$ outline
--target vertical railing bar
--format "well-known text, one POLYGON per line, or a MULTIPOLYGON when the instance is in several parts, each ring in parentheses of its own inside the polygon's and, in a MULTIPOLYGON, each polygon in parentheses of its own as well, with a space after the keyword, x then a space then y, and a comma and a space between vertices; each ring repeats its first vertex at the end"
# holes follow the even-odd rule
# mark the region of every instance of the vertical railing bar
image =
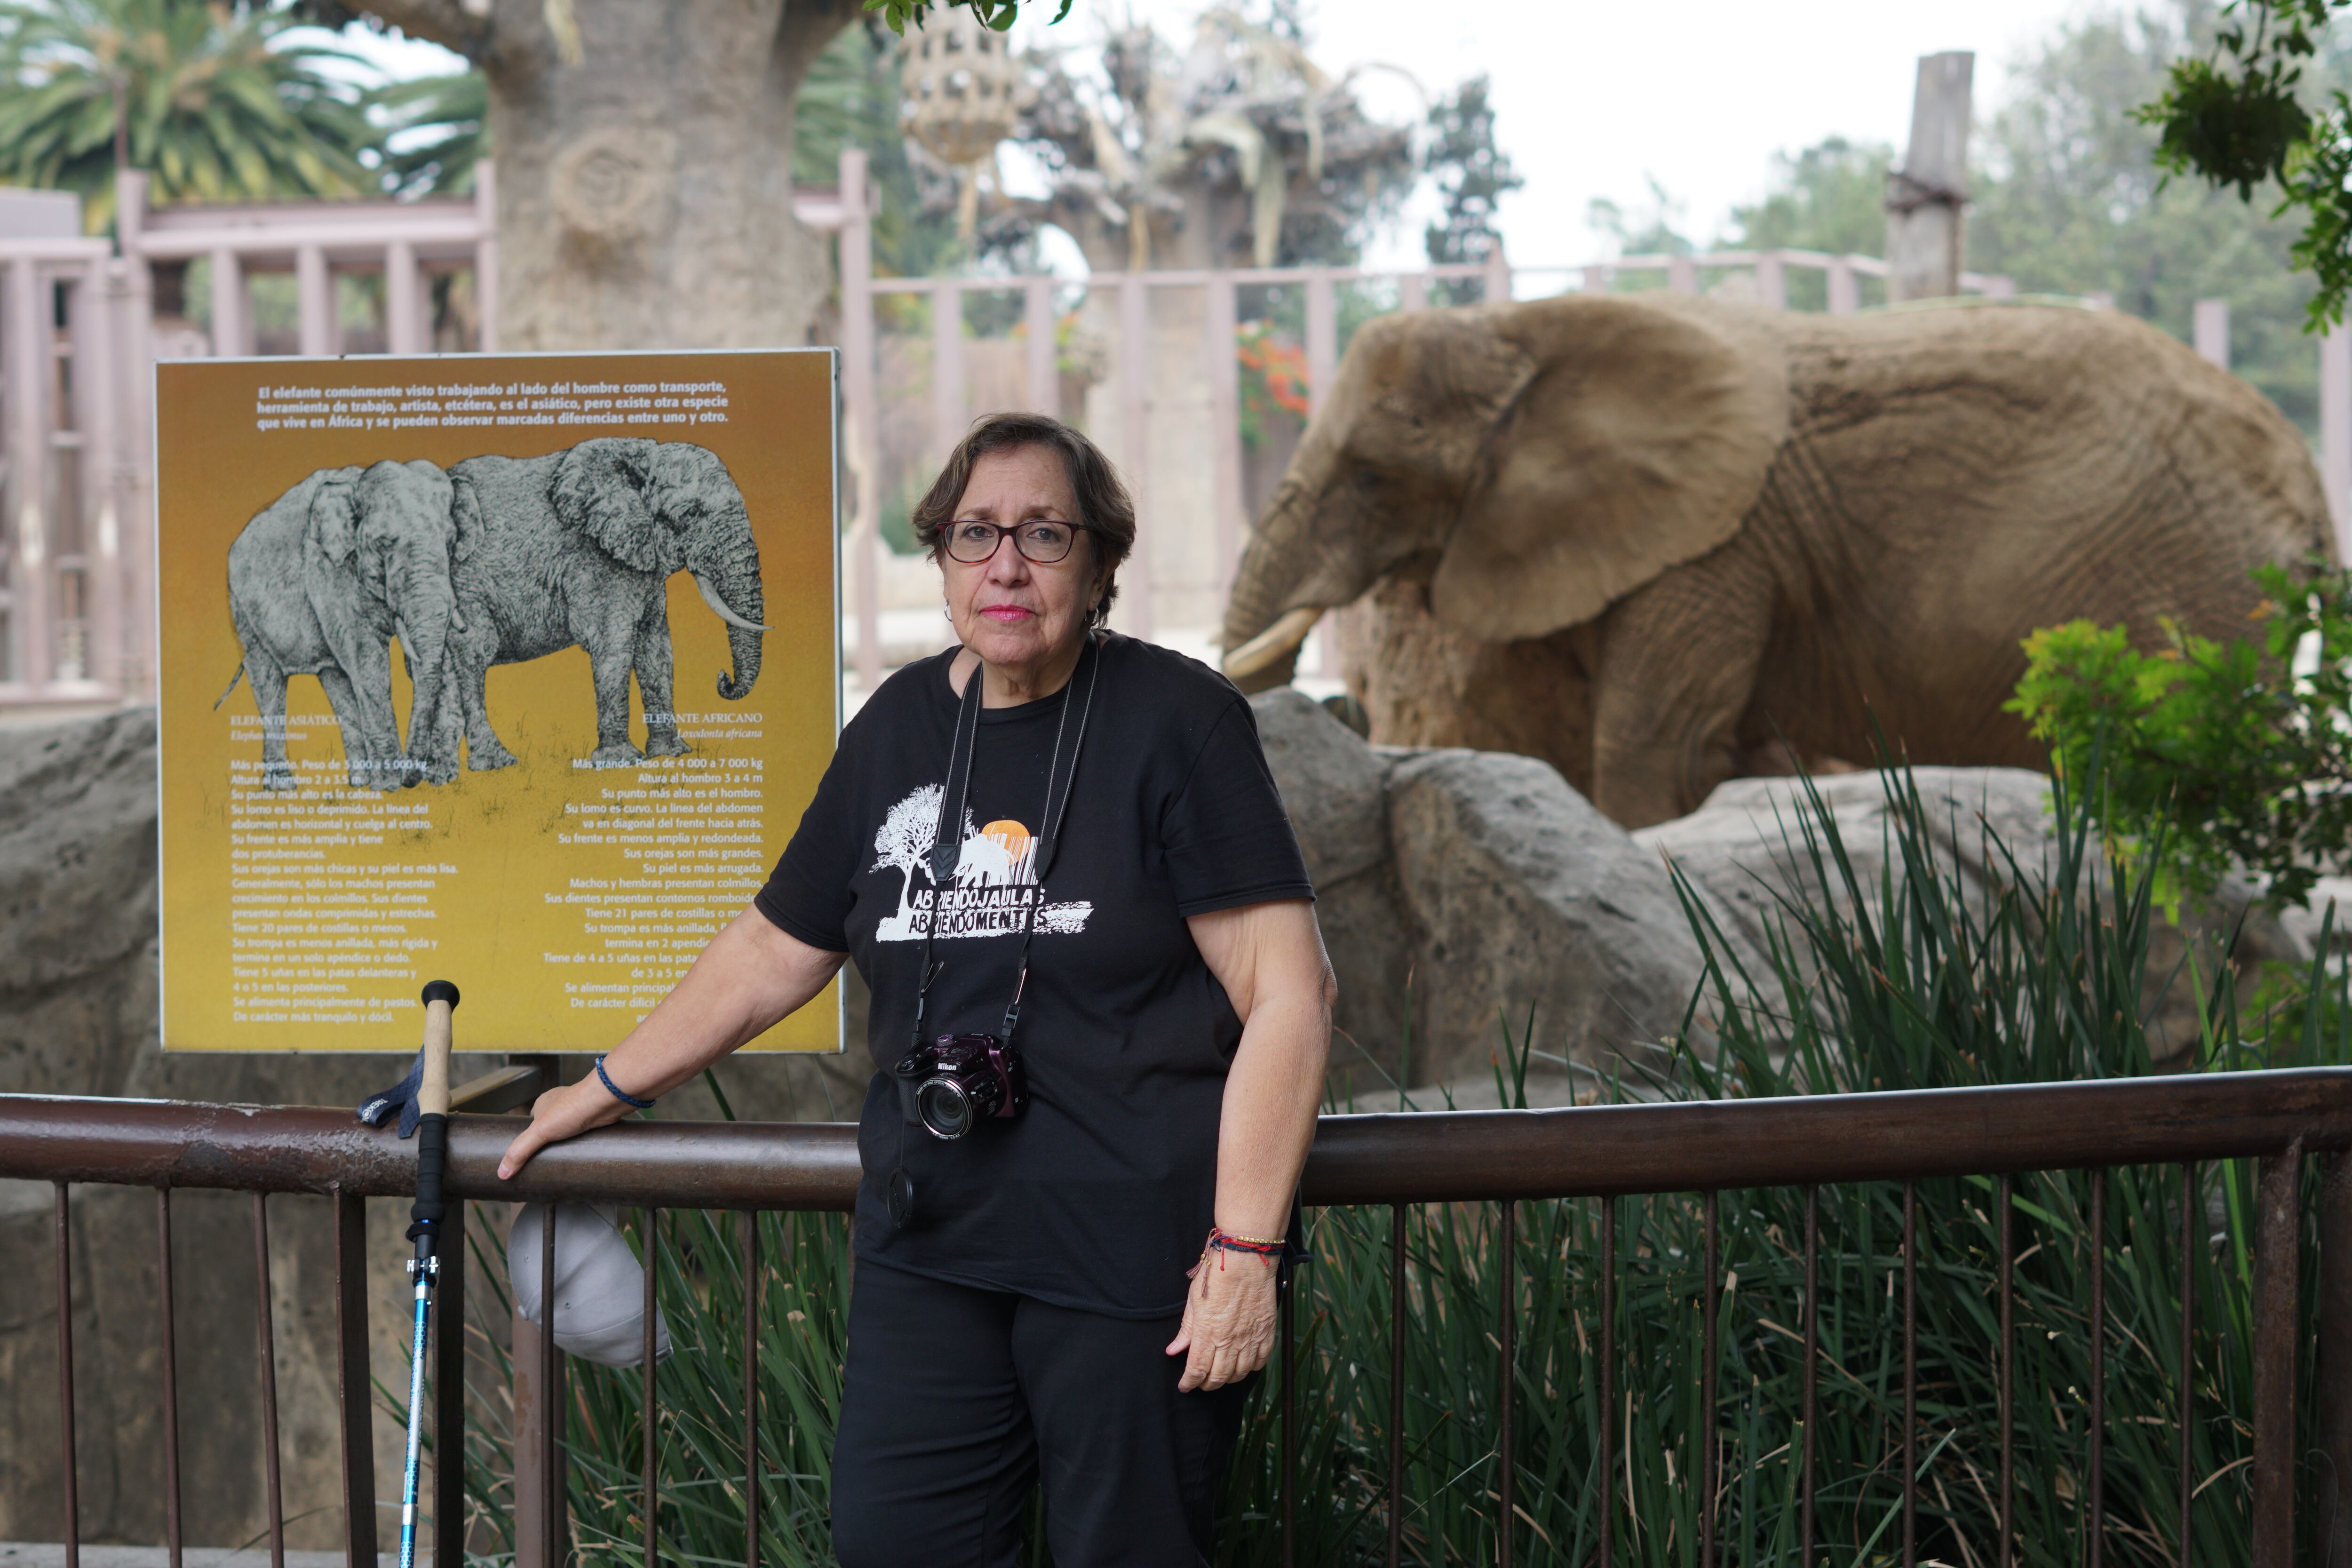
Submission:
POLYGON ((560 1204, 551 1201, 545 1203, 541 1235, 540 1401, 537 1415, 540 1426, 541 1497, 535 1500, 541 1521, 541 1541, 545 1562, 525 1568, 561 1568, 568 1554, 564 1539, 564 1507, 568 1458, 558 1438, 566 1425, 557 1382, 559 1357, 555 1338, 556 1293, 554 1280, 555 1235, 560 1204))
POLYGON ((70 1203, 68 1184, 61 1181, 55 1183, 57 1276, 58 1279, 58 1347, 63 1526, 64 1568, 79 1568, 78 1459, 73 1363, 71 1282, 70 1203))
POLYGON ((641 1416, 643 1426, 643 1568, 656 1568, 657 1494, 656 1482, 656 1356, 657 1348, 656 1286, 658 1233, 658 1210, 649 1205, 642 1211, 643 1314, 641 1356, 641 1416))
POLYGON ((2000 1454, 1998 1519, 1999 1548, 1996 1560, 1999 1568, 2011 1568, 2013 1557, 2013 1303, 2012 1176, 2004 1173, 1998 1181, 1998 1281, 2000 1335, 1998 1351, 2000 1454))
POLYGON ((465 1568, 466 1505, 465 1499, 465 1462, 467 1211, 465 1200, 451 1202, 437 1252, 438 1279, 434 1325, 435 1383, 433 1419, 435 1475, 433 1493, 436 1568, 465 1568))
POLYGON ((162 1367, 166 1542, 169 1568, 182 1568, 184 1550, 178 1420, 170 1187, 157 1187, 159 1259, 158 1304, 162 1367))
POLYGON ((1405 1268, 1407 1215, 1404 1204, 1391 1205, 1391 1307, 1389 1447, 1388 1537, 1385 1562, 1388 1568, 1399 1568, 1402 1552, 1403 1488, 1406 1284, 1405 1268))
POLYGON ((364 1200, 346 1190, 337 1189, 332 1199, 335 1224, 336 1331, 337 1396, 341 1449, 345 1568, 375 1568, 378 1549, 369 1361, 364 1200))
POLYGON ((1613 1373, 1615 1346, 1617 1251, 1615 1242, 1616 1198, 1601 1198, 1601 1253, 1602 1263, 1601 1281, 1600 1463, 1601 1535, 1599 1568, 1613 1568, 1615 1392, 1613 1373))
POLYGON ((2289 1568, 2294 1541, 2294 1389, 2298 1346, 2296 1320, 2299 1287, 2299 1190, 2303 1149, 2299 1138, 2282 1153, 2258 1161, 2251 1477, 2251 1568, 2289 1568))
POLYGON ((2103 1568, 2104 1419, 2104 1344, 2105 1325, 2105 1171, 2094 1169, 2091 1183, 2091 1261, 2090 1352, 2085 1513, 2087 1568, 2103 1568))
POLYGON ((259 1343, 259 1388, 261 1404, 266 1506, 268 1524, 270 1568, 284 1568, 284 1538, 278 1415, 277 1398, 271 1273, 267 1225, 266 1194, 257 1191, 252 1195, 252 1221, 256 1264, 256 1291, 259 1343))
POLYGON ((761 1284, 756 1211, 745 1210, 742 1215, 744 1277, 743 1376, 746 1529, 745 1568, 759 1568, 760 1500, 758 1435, 757 1340, 761 1284))
POLYGON ((1500 1229, 1501 1286, 1499 1317, 1498 1414, 1499 1417, 1497 1487, 1498 1503, 1497 1568, 1511 1568, 1514 1559, 1515 1463, 1513 1422, 1516 1328, 1516 1200, 1507 1199, 1501 1203, 1500 1229))
POLYGON ((2193 1261, 2199 1243, 2196 1210, 2196 1163, 2189 1161, 2181 1166, 2179 1326, 2179 1543, 2178 1568, 2190 1568, 2193 1498, 2191 1437, 2193 1427, 2194 1384, 2193 1371, 2194 1279, 2193 1261))
POLYGON ((1698 1447, 1699 1479, 1699 1568, 1713 1568, 1716 1557, 1717 1497, 1717 1492, 1716 1421, 1718 1373, 1718 1327, 1720 1277, 1718 1194, 1711 1189, 1703 1195, 1702 1365, 1699 1421, 1695 1436, 1698 1447))
POLYGON ((1903 1191, 1903 1363, 1904 1405, 1902 1442, 1903 1486, 1902 1498, 1904 1568, 1916 1568, 1916 1181, 1906 1180, 1903 1191))
POLYGON ((1819 1336, 1818 1288, 1819 1234, 1817 1185, 1808 1185, 1805 1191, 1803 1358, 1801 1417, 1802 1425, 1801 1491, 1799 1568, 1812 1568, 1812 1548, 1814 1532, 1818 1343, 1819 1336))
POLYGON ((1279 1345, 1279 1489, 1278 1505, 1280 1559, 1284 1568, 1291 1568, 1295 1562, 1297 1462, 1295 1413, 1295 1266, 1286 1258, 1277 1276, 1277 1306, 1279 1345))

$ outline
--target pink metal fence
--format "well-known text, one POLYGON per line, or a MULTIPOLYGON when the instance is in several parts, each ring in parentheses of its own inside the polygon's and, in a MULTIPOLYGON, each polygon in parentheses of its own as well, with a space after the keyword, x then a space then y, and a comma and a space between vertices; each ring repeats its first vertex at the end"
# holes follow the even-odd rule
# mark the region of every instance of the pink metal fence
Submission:
MULTIPOLYGON (((865 154, 844 153, 838 191, 801 191, 794 210, 812 227, 838 234, 845 462, 850 482, 847 646, 857 691, 869 691, 908 649, 886 632, 886 615, 918 623, 918 637, 943 639, 945 623, 908 609, 915 580, 885 542, 885 511, 982 408, 1017 405, 1076 419, 1112 449, 1142 500, 1160 550, 1130 561, 1120 610, 1127 630, 1178 639, 1208 636, 1204 602, 1220 597, 1250 528, 1237 332, 1245 290, 1277 290, 1288 303, 1309 412, 1328 395, 1349 321, 1385 310, 1419 310, 1439 298, 1508 299, 1576 289, 1601 291, 1642 276, 1684 292, 1728 289, 1769 306, 1787 306, 1792 279, 1813 272, 1831 312, 1859 310, 1867 280, 1885 277, 1882 259, 1792 249, 1633 256, 1577 268, 1517 268, 1497 253, 1486 263, 1394 270, 1349 268, 1150 271, 1068 279, 1027 274, 903 279, 874 275, 865 154), (1070 322, 1081 322, 1094 357, 1075 381, 1064 361, 1070 322), (1171 301, 1181 302, 1198 341, 1164 330, 1171 301), (988 341, 965 324, 976 310, 1011 329, 988 341), (884 370, 905 362, 922 373, 886 385, 884 370), (1169 448, 1172 425, 1200 437, 1169 448)), ((257 347, 254 281, 271 273, 292 275, 297 328, 283 346, 317 355, 376 345, 347 341, 336 307, 340 277, 381 278, 384 350, 422 353, 435 346, 431 291, 438 276, 469 275, 475 312, 462 347, 499 346, 494 174, 485 164, 473 198, 409 202, 292 203, 228 207, 152 207, 140 174, 124 176, 120 244, 56 231, 15 237, 0 211, 0 707, 152 700, 154 651, 151 368, 159 353, 252 353, 257 347), (154 331, 152 268, 202 260, 209 273, 207 333, 154 331)), ((2352 494, 2352 336, 2337 331, 2321 346, 2321 468, 2340 529, 2352 494)), ((2198 352, 2227 366, 2227 303, 2203 300, 2195 312, 2198 352)), ((1963 288, 1996 299, 2012 293, 2008 279, 1964 274, 1963 288)))

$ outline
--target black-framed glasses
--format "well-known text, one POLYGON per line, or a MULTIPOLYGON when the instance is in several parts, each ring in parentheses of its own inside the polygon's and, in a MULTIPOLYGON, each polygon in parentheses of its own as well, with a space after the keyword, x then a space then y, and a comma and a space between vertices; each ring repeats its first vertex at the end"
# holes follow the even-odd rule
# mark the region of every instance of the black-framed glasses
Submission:
POLYGON ((1067 558, 1078 532, 1090 525, 1039 519, 1014 525, 1002 525, 981 520, 954 520, 944 525, 945 548, 950 557, 963 563, 982 563, 992 559, 1003 538, 1010 534, 1019 553, 1033 564, 1055 564, 1067 558))

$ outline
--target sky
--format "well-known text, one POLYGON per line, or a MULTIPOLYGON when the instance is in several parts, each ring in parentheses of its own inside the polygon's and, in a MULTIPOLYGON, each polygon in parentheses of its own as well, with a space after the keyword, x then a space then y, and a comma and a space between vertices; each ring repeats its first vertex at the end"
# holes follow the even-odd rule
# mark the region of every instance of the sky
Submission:
MULTIPOLYGON (((1607 258, 1611 241, 1587 223, 1591 201, 1607 197, 1635 212, 1650 208, 1653 178, 1677 203, 1683 229, 1704 243, 1719 232, 1728 210, 1768 188, 1775 153, 1797 151, 1832 134, 1904 146, 1917 57, 1951 48, 1975 51, 1975 108, 1979 120, 1998 107, 2011 64, 2094 0, 1686 0, 1635 5, 1567 0, 1309 0, 1310 52, 1329 69, 1374 65, 1402 67, 1433 96, 1482 69, 1492 77, 1498 139, 1528 182, 1501 209, 1506 249, 1517 266, 1573 266, 1607 258)), ((1111 18, 1147 20, 1181 47, 1203 0, 1079 0, 1058 27, 1024 17, 1015 37, 1084 50, 1101 39, 1111 18)), ((429 46, 354 37, 352 42, 399 75, 457 68, 457 58, 429 46)), ((1362 77, 1360 93, 1383 119, 1419 114, 1414 87, 1384 71, 1362 77)), ((1417 259, 1421 222, 1435 209, 1428 196, 1367 258, 1377 265, 1417 259)), ((1073 247, 1055 259, 1081 270, 1073 247)))

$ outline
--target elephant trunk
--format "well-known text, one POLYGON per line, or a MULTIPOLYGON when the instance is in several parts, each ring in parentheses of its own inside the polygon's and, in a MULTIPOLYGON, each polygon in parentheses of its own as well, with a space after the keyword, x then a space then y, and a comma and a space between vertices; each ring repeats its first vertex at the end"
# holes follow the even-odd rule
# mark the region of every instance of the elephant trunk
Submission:
POLYGON ((718 678, 717 689, 720 698, 730 702, 743 700, 752 689, 761 670, 764 626, 764 597, 759 574, 758 554, 744 523, 739 542, 691 565, 699 591, 726 625, 733 670, 718 678))
POLYGON ((416 595, 400 614, 399 630, 412 688, 407 739, 401 754, 411 765, 402 782, 412 784, 431 769, 437 756, 445 750, 438 738, 448 726, 441 707, 446 692, 446 644, 454 624, 459 624, 453 595, 446 591, 416 595))
POLYGON ((1223 623, 1227 674, 1247 693, 1288 684, 1295 671, 1298 644, 1313 623, 1314 608, 1295 602, 1306 580, 1321 562, 1309 529, 1317 492, 1300 479, 1295 465, 1262 517, 1234 575, 1223 623))

